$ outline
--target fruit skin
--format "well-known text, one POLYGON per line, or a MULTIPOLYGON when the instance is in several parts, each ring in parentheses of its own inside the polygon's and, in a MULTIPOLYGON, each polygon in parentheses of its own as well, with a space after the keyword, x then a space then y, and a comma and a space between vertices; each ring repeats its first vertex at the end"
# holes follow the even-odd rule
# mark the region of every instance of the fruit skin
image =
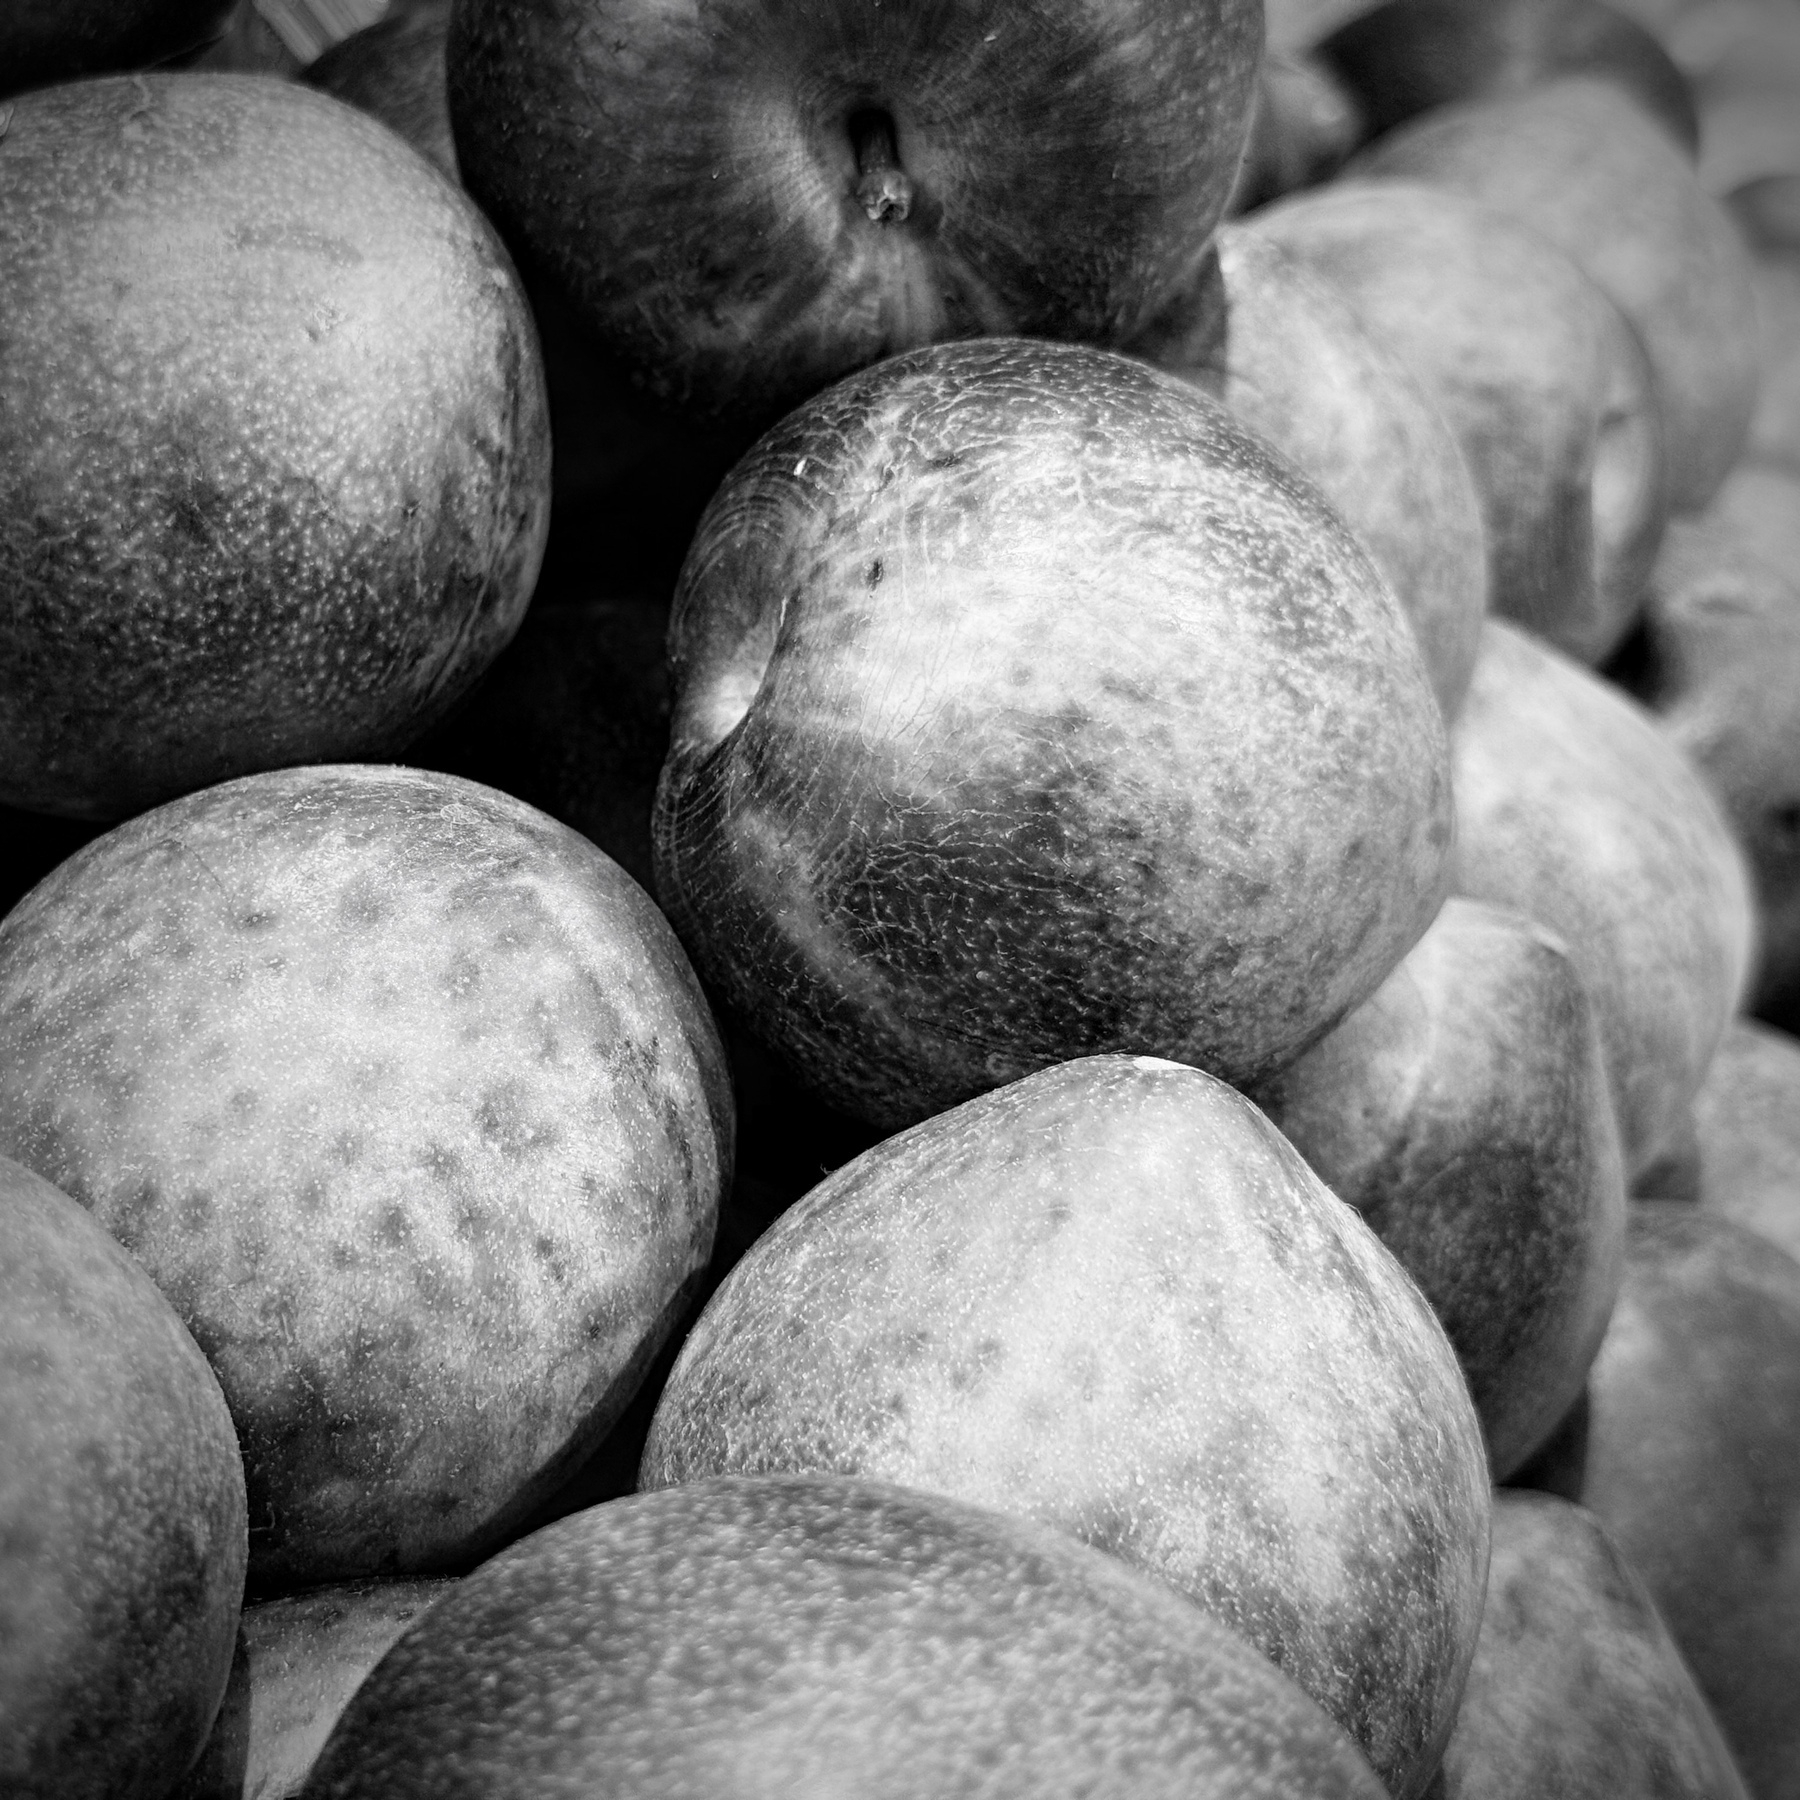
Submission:
POLYGON ((1393 178, 1361 183, 1345 180, 1258 212, 1246 226, 1337 288, 1365 333, 1408 370, 1441 412, 1467 464, 1485 524, 1491 609, 1533 630, 1579 660, 1596 664, 1619 643, 1635 617, 1666 520, 1658 401, 1643 349, 1618 310, 1568 256, 1530 227, 1473 198, 1393 178))
POLYGON ((830 382, 879 358, 949 337, 1006 333, 1122 343, 1193 274, 1228 196, 1244 145, 1262 25, 1260 0, 1043 0, 1026 9, 995 0, 937 0, 899 7, 862 0, 721 0, 701 15, 642 0, 468 0, 454 9, 448 55, 449 106, 463 179, 530 273, 569 296, 595 333, 663 403, 690 415, 759 430, 830 382), (902 211, 862 197, 855 122, 867 114, 891 122, 894 163, 912 190, 902 211))
POLYGON ((299 79, 380 119, 423 154, 452 181, 460 179, 446 97, 446 48, 449 26, 449 0, 401 0, 375 20, 332 45, 303 69, 299 79))
POLYGON ((1364 330, 1342 297, 1260 231, 1261 214, 1245 224, 1225 224, 1214 234, 1218 278, 1133 346, 1132 351, 1204 388, 1317 485, 1387 578, 1415 631, 1443 713, 1453 718, 1467 687, 1490 597, 1481 503, 1458 445, 1437 405, 1401 364, 1364 330))
POLYGON ((1793 1625, 1800 1602, 1800 1263, 1736 1222, 1682 1201, 1656 1201, 1632 1206, 1626 1273, 1614 1318, 1590 1374, 1586 1404, 1530 1479, 1590 1509, 1643 1581, 1718 1720, 1751 1793, 1759 1800, 1793 1800, 1800 1792, 1800 1716, 1792 1702, 1800 1681, 1800 1642, 1793 1625))
POLYGON ((246 1498, 237 1440, 220 1386, 191 1336, 143 1271, 74 1201, 11 1159, 0 1158, 0 1787, 11 1800, 159 1800, 201 1749, 225 1689, 247 1566, 246 1498))
POLYGON ((1481 1636, 1433 1800, 1533 1800, 1552 1793, 1562 1800, 1750 1800, 1718 1727, 1645 1587, 1590 1512, 1550 1495, 1501 1489, 1493 1506, 1493 1546, 1481 1636))
POLYGON ((1667 505, 1673 513, 1706 505, 1744 446, 1756 397, 1757 329, 1747 247, 1722 207, 1701 188, 1689 158, 1633 99, 1605 80, 1564 76, 1519 94, 1440 107, 1384 135, 1348 165, 1347 173, 1437 184, 1498 207, 1556 243, 1614 301, 1641 338, 1656 381, 1663 427, 1667 505))
POLYGON ((516 629, 535 582, 549 514, 549 433, 536 331, 503 248, 469 202, 399 140, 348 106, 290 81, 196 73, 107 78, 22 95, 0 140, 0 381, 9 400, 0 431, 0 800, 41 810, 112 819, 253 768, 393 754, 466 689, 516 629))
POLYGON ((1473 1406, 1443 1330, 1402 1268, 1246 1098, 1200 1071, 1148 1057, 1097 1056, 1045 1069, 884 1141, 835 1172, 779 1218, 723 1282, 686 1338, 653 1417, 639 1484, 648 1489, 719 1475, 814 1469, 890 1480, 1036 1518, 1160 1577, 1257 1645, 1348 1729, 1397 1796, 1420 1793, 1450 1728, 1479 1619, 1487 1552, 1488 1469, 1473 1406))
POLYGON ((1446 1329, 1471 1388, 1496 1480, 1512 1472, 1551 1434, 1579 1395, 1609 1318, 1623 1267, 1626 1191, 1616 1120, 1592 1007, 1569 950, 1558 938, 1518 913, 1454 896, 1387 981, 1328 1036, 1252 1096, 1337 1196, 1358 1209, 1424 1292, 1446 1329))
POLYGON ((1678 1130, 1728 1022, 1741 1007, 1755 956, 1755 921, 1749 870, 1722 812, 1696 769, 1666 740, 1647 711, 1614 686, 1504 620, 1489 620, 1468 697, 1451 733, 1458 827, 1454 891, 1523 912, 1565 940, 1594 1006, 1616 1106, 1628 1182, 1650 1166, 1678 1130))
POLYGON ((841 382, 768 433, 712 500, 683 570, 669 637, 675 708, 655 819, 658 892, 692 956, 729 1005, 836 1107, 891 1130, 1042 1065, 1098 1050, 1148 1050, 1242 1081, 1272 1072, 1374 988, 1429 922, 1443 894, 1451 819, 1441 717, 1416 642, 1385 581, 1314 488, 1192 385, 1111 352, 1039 341, 988 340, 916 351, 841 382))
POLYGON ((231 1676, 217 1722, 201 1756, 168 1800, 276 1800, 297 1793, 355 1688, 401 1635, 457 1585, 452 1577, 337 1584, 247 1605, 240 1620, 231 1676))
POLYGON ((1575 74, 1613 81, 1656 119, 1692 158, 1701 138, 1695 100, 1682 73, 1653 31, 1599 0, 1386 0, 1338 26, 1319 42, 1318 55, 1356 97, 1368 118, 1371 138, 1435 107, 1475 97, 1521 92, 1554 78, 1575 74))
POLYGON ((258 1593, 336 1579, 456 1568, 497 1541, 595 1443, 623 1407, 703 1270, 729 1170, 732 1106, 720 1043, 698 986, 654 903, 591 844, 519 801, 456 778, 389 767, 346 766, 267 773, 199 792, 117 827, 62 865, 0 924, 0 1148, 66 1188, 146 1266, 210 1357, 231 1405, 249 1474, 252 1586, 258 1593))
POLYGON ((1646 591, 1641 630, 1608 672, 1649 709, 1672 744, 1698 768, 1718 800, 1753 870, 1761 953, 1748 1001, 1753 1010, 1782 1021, 1800 1017, 1800 566, 1784 568, 1760 550, 1740 523, 1713 509, 1673 520, 1646 591))
POLYGON ((1032 1523, 884 1484, 811 1476, 711 1481, 596 1506, 533 1535, 480 1568, 392 1649, 352 1701, 304 1791, 307 1800, 420 1795, 536 1800, 569 1793, 759 1800, 854 1793, 872 1800, 1178 1800, 1218 1793, 1258 1800, 1378 1800, 1383 1791, 1345 1736, 1257 1653, 1156 1582, 1032 1523))
POLYGON ((1800 1261, 1800 1043, 1791 1033, 1742 1017, 1729 1026, 1695 1102, 1694 1198, 1703 1206, 1763 1236, 1800 1261))
POLYGON ((196 49, 221 35, 238 0, 10 0, 0 19, 0 94, 162 61, 196 49))

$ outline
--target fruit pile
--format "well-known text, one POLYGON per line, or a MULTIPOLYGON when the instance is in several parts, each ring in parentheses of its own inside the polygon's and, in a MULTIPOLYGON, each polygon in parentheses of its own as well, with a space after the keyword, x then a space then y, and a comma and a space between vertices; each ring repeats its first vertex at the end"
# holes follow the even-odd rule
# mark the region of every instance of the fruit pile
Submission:
POLYGON ((389 0, 19 0, 0 22, 0 1793, 23 1800, 707 1796, 1800 1800, 1800 69, 1795 0, 389 0))

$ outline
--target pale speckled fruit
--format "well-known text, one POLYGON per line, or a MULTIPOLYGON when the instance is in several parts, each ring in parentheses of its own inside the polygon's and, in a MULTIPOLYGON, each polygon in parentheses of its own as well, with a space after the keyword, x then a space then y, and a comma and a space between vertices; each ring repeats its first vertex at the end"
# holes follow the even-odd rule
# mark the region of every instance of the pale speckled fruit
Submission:
POLYGON ((199 1751, 225 1691, 246 1568, 246 1497, 238 1443, 221 1389, 198 1346, 144 1272, 76 1203, 24 1167, 0 1158, 0 1790, 11 1800, 160 1800, 199 1751))
POLYGON ((1448 1734, 1478 1625, 1487 1552, 1488 1475, 1477 1419, 1451 1346, 1418 1290, 1357 1214, 1331 1194, 1249 1100, 1200 1071, 1153 1059, 1107 1055, 1046 1069, 888 1139, 839 1169, 778 1219, 721 1285, 690 1332, 663 1391, 645 1448, 640 1485, 661 1486, 719 1474, 815 1469, 897 1481, 1050 1523, 1167 1581, 1255 1643, 1348 1729, 1398 1796, 1419 1793, 1448 1734))
POLYGON ((1476 1655, 1433 1800, 1744 1800, 1749 1798, 1716 1722, 1645 1587, 1591 1512, 1552 1495, 1503 1490, 1495 1495, 1490 1579, 1476 1655))
POLYGON ((351 1702, 304 1792, 307 1800, 545 1800, 578 1794, 601 1800, 1290 1800, 1375 1800, 1383 1792, 1348 1738, 1267 1661, 1170 1590, 1063 1536, 1025 1521, 882 1484, 815 1476, 713 1481, 596 1506, 535 1534, 478 1569, 393 1648, 351 1702))
POLYGON ((1087 346, 992 338, 918 351, 844 380, 789 416, 729 476, 704 515, 676 592, 670 638, 674 712, 655 818, 657 890, 697 964, 753 1029, 834 1105, 890 1130, 1067 1056, 1118 1049, 1177 1057, 1232 1080, 1252 1080, 1289 1060, 1378 984, 1431 920, 1446 886, 1451 817, 1444 725, 1417 642, 1388 584, 1318 490, 1205 392, 1146 363, 1087 346))
POLYGON ((1672 745, 1646 710, 1614 686, 1522 630, 1490 619, 1468 697, 1451 733, 1458 829, 1454 881, 1457 893, 1517 909, 1565 941, 1594 1006, 1615 1101, 1628 1182, 1649 1166, 1677 1131, 1729 1020, 1741 1005, 1754 958, 1756 930, 1749 869, 1722 811, 1696 768, 1672 745))
POLYGON ((536 330, 505 251, 468 199, 388 130, 324 93, 260 76, 189 73, 106 78, 40 90, 17 100, 0 141, 0 662, 0 800, 43 810, 110 819, 255 768, 393 754, 463 692, 515 631, 534 586, 549 516, 549 424, 536 330))
POLYGON ((268 773, 206 789, 115 828, 62 865, 0 923, 0 1147, 66 1188, 144 1263, 213 1361, 239 1427, 251 1493, 251 1583, 258 1588, 457 1566, 494 1543, 617 1417, 705 1264, 730 1163, 731 1100, 716 1028, 677 944, 649 897, 586 840, 523 803, 465 780, 393 767, 346 766, 268 773))
POLYGON ((331 1585, 247 1605, 240 1619, 231 1675, 217 1721, 198 1761, 169 1800, 284 1800, 298 1792, 343 1709, 364 1678, 398 1638, 457 1585, 453 1578, 380 1580, 331 1585))

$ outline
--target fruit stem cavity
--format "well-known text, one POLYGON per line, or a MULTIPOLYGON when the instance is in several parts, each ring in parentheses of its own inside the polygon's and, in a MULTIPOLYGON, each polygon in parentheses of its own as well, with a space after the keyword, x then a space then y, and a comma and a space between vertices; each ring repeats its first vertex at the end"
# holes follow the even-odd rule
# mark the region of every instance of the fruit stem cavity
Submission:
POLYGON ((914 192, 912 182, 899 164, 893 121, 887 112, 871 108, 852 115, 848 122, 859 178, 854 195, 870 220, 877 224, 905 221, 911 211, 914 192))

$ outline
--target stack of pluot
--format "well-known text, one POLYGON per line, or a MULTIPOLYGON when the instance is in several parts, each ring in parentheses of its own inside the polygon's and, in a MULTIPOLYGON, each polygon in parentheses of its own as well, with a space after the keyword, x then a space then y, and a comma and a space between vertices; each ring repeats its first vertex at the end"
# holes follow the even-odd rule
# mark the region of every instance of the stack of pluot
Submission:
POLYGON ((1800 6, 1793 0, 438 0, 9 0, 0 19, 0 1542, 0 1793, 42 1800, 1800 1800, 1800 591, 1800 6))

